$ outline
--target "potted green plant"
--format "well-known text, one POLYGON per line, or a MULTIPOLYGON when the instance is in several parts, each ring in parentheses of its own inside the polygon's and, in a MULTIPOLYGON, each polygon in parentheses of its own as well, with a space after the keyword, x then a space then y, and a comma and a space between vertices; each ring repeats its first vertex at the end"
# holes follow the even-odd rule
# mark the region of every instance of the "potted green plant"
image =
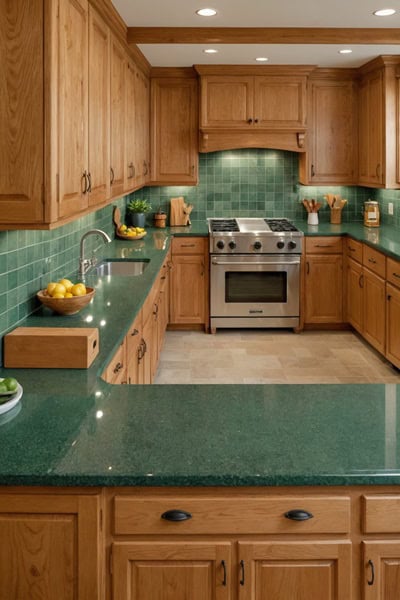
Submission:
POLYGON ((129 216, 131 221, 131 225, 135 227, 145 227, 145 213, 151 211, 151 205, 145 200, 138 199, 134 199, 129 201, 127 205, 127 213, 129 216))

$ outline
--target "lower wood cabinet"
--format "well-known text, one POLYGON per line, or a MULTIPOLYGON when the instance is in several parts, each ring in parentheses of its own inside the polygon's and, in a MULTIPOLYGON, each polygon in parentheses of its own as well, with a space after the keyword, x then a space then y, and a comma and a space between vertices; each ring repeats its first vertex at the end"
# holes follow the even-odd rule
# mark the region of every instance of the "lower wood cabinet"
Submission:
POLYGON ((306 252, 305 261, 305 287, 304 310, 304 324, 335 324, 343 322, 343 274, 342 239, 338 237, 307 237, 305 241, 306 252))
POLYGON ((400 596, 400 539, 395 540, 383 540, 363 542, 363 600, 397 600, 400 596))
POLYGON ((0 600, 75 600, 96 600, 103 597, 102 565, 103 561, 100 526, 100 501, 97 495, 79 495, 20 493, 0 493, 0 600))
POLYGON ((209 265, 208 254, 208 238, 181 237, 172 239, 172 263, 170 297, 170 326, 177 328, 208 328, 209 285, 208 280, 209 265))
POLYGON ((398 368, 400 368, 400 337, 399 333, 400 329, 400 262, 387 257, 386 295, 386 358, 392 362, 398 368))
POLYGON ((169 541, 164 542, 154 541, 155 542, 117 542, 112 545, 113 598, 120 600, 153 600, 157 598, 164 600, 188 599, 193 600, 226 600, 230 599, 231 577, 231 544, 226 542, 205 542, 187 541, 183 542, 169 541))

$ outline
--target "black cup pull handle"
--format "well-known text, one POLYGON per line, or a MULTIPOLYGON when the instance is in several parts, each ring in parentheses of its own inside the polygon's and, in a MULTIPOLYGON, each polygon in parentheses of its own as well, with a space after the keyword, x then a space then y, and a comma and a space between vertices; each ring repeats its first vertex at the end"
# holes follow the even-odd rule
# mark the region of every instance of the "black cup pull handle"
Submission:
POLYGON ((227 584, 227 573, 225 560, 221 560, 221 564, 223 571, 223 575, 222 586, 226 586, 227 584))
POLYGON ((301 509, 294 509, 285 513, 284 516, 288 519, 296 521, 305 521, 310 519, 313 518, 313 514, 305 510, 301 509))
POLYGON ((184 521, 188 520, 192 518, 192 514, 186 511, 178 509, 172 509, 165 512, 161 515, 161 518, 169 521, 176 522, 184 521))

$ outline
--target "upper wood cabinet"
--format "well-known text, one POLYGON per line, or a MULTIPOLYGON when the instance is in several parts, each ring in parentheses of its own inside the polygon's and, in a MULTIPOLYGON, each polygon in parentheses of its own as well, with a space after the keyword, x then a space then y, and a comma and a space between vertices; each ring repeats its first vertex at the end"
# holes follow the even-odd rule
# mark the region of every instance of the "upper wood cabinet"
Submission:
POLYGON ((212 151, 217 149, 247 147, 268 147, 299 151, 303 151, 306 126, 306 99, 307 79, 312 68, 300 66, 294 67, 271 66, 267 67, 221 67, 195 66, 200 75, 200 151, 212 151))
POLYGON ((354 78, 355 70, 351 69, 341 70, 331 69, 319 69, 311 76, 308 95, 308 111, 309 117, 307 139, 307 152, 300 156, 300 182, 307 185, 314 184, 355 184, 357 179, 357 86, 354 78))
POLYGON ((198 181, 198 111, 197 80, 193 77, 160 77, 152 78, 151 83, 151 183, 155 185, 195 185, 198 181))
POLYGON ((136 144, 135 155, 136 159, 135 166, 135 187, 140 187, 146 184, 150 179, 150 84, 149 77, 138 68, 135 70, 135 146, 136 144))
POLYGON ((126 186, 125 180, 126 176, 125 145, 126 111, 127 62, 127 57, 124 49, 115 37, 112 37, 111 42, 111 157, 110 172, 111 182, 111 194, 113 198, 124 193, 126 186))
POLYGON ((400 56, 381 56, 360 68, 359 93, 358 105, 359 111, 359 184, 379 188, 396 188, 400 187, 396 158, 397 140, 399 129, 398 118, 396 110, 397 103, 396 94, 398 87, 396 76, 396 70, 400 62, 400 56))

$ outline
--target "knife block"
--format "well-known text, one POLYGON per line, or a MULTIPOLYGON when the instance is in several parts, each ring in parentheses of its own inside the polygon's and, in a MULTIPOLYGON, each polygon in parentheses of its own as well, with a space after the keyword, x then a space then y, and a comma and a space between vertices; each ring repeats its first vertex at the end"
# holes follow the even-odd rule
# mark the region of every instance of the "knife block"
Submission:
POLYGON ((86 328, 18 327, 4 337, 4 366, 8 368, 89 368, 99 351, 99 333, 97 328, 86 328))

